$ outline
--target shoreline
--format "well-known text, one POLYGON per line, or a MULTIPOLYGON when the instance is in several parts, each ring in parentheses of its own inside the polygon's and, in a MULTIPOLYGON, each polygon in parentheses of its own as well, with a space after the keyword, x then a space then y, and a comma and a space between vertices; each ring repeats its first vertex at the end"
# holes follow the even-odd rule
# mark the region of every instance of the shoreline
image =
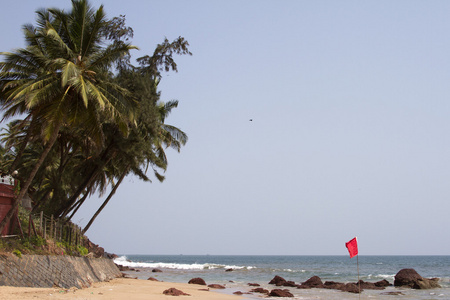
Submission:
POLYGON ((42 288, 22 287, 0 286, 0 300, 39 299, 104 299, 112 300, 133 299, 150 299, 159 300, 172 299, 174 296, 164 295, 163 291, 171 288, 175 288, 185 293, 190 294, 190 296, 178 296, 181 298, 204 300, 234 300, 245 299, 241 296, 225 294, 208 287, 199 285, 183 283, 166 282, 127 278, 118 278, 105 282, 93 283, 91 287, 82 289, 72 288, 68 289, 60 288, 42 288))

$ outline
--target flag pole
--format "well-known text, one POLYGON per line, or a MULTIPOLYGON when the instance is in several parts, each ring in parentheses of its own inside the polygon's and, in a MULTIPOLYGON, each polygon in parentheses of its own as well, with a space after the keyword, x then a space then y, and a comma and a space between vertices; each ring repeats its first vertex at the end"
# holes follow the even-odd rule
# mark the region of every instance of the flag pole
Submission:
POLYGON ((360 300, 361 291, 360 286, 360 282, 359 267, 359 261, 358 259, 359 255, 356 255, 357 259, 357 265, 358 281, 359 297, 360 300))

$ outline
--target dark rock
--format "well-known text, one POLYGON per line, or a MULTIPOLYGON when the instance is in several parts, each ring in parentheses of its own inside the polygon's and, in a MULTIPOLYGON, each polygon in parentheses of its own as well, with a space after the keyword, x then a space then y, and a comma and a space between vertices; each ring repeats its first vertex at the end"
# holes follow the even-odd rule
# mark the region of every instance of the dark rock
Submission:
POLYGON ((439 278, 433 278, 427 279, 429 278, 423 278, 422 280, 418 280, 413 287, 415 289, 429 289, 440 288, 442 287, 438 284, 439 278))
POLYGON ((162 270, 158 269, 152 269, 152 272, 162 272, 162 270))
POLYGON ((282 286, 289 287, 297 287, 297 283, 296 285, 295 282, 291 281, 287 281, 283 283, 282 286))
POLYGON ((237 291, 232 294, 238 295, 249 294, 250 294, 252 293, 246 292, 237 291))
POLYGON ((131 269, 127 266, 124 266, 116 264, 117 268, 118 266, 119 271, 122 271, 120 272, 124 271, 128 271, 131 269))
POLYGON ((311 289, 311 287, 310 286, 306 286, 306 285, 301 284, 296 286, 298 287, 296 288, 301 289, 311 289))
POLYGON ((195 278, 191 279, 188 283, 191 284, 206 285, 206 282, 201 278, 195 278))
POLYGON ((262 288, 257 288, 250 290, 250 292, 259 293, 265 294, 269 294, 269 290, 262 288))
POLYGON ((104 248, 103 248, 98 245, 93 243, 88 239, 84 239, 84 247, 87 248, 88 252, 91 253, 97 258, 105 257, 105 252, 104 248))
POLYGON ((260 284, 256 283, 248 283, 248 286, 260 286, 260 284))
POLYGON ((414 284, 414 282, 423 278, 413 269, 402 269, 395 275, 394 286, 407 286, 412 287, 414 284))
POLYGON ((217 284, 209 284, 208 287, 216 289, 225 289, 225 286, 224 286, 217 284))
POLYGON ((323 283, 319 276, 314 276, 309 279, 301 284, 303 286, 313 287, 317 288, 318 287, 322 287, 323 285, 323 283))
POLYGON ((281 285, 287 281, 283 278, 277 275, 269 282, 269 284, 273 284, 277 286, 283 286, 281 285))
POLYGON ((343 283, 331 281, 327 281, 323 284, 323 288, 330 289, 335 289, 340 290, 345 287, 345 284, 343 283))
POLYGON ((365 281, 361 280, 357 282, 359 283, 355 283, 362 289, 378 290, 382 290, 386 288, 381 286, 380 287, 375 285, 375 283, 367 282, 363 282, 365 281))
POLYGON ((392 285, 385 279, 382 280, 377 282, 375 282, 375 286, 380 287, 386 287, 392 285))
POLYGON ((416 289, 424 289, 441 288, 437 281, 440 279, 435 278, 427 279, 429 278, 424 278, 420 275, 413 269, 402 269, 395 275, 394 286, 405 286, 416 289))
POLYGON ((226 272, 230 272, 234 270, 231 268, 225 270, 226 272))
POLYGON ((164 291, 163 292, 164 295, 176 296, 180 296, 185 295, 190 296, 190 294, 185 293, 180 290, 179 290, 175 288, 172 288, 168 289, 164 291))
POLYGON ((105 254, 106 258, 113 259, 115 259, 119 257, 115 254, 107 253, 105 251, 105 254))
POLYGON ((339 290, 352 293, 359 293, 363 291, 363 289, 360 289, 357 284, 353 283, 346 283, 348 284, 344 284, 339 290))
POLYGON ((275 289, 271 291, 270 290, 269 296, 274 297, 294 297, 294 295, 287 289, 282 290, 280 289, 275 289))
POLYGON ((150 277, 146 280, 155 281, 159 281, 159 280, 153 277, 150 277))

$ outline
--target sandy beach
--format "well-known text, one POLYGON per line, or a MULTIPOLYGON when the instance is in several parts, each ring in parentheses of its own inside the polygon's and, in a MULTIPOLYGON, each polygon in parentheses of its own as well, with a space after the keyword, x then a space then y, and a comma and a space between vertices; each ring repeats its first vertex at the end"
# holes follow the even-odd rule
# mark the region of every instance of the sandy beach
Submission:
POLYGON ((214 290, 203 286, 184 283, 159 282, 126 278, 117 278, 108 282, 94 283, 91 287, 83 289, 42 288, 16 287, 0 286, 0 300, 28 299, 101 299, 105 300, 140 299, 151 299, 156 300, 171 299, 228 300, 234 300, 243 299, 242 297, 234 295, 228 295, 220 293, 214 290), (162 292, 170 288, 175 288, 191 295, 189 296, 180 296, 176 297, 168 295, 164 295, 162 292))

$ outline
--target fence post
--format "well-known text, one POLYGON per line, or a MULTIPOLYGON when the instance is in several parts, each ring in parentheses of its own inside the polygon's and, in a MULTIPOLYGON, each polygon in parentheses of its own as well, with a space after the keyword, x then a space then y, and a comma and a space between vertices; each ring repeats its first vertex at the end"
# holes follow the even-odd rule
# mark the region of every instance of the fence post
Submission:
POLYGON ((40 228, 43 235, 45 235, 43 229, 43 211, 41 211, 40 214, 40 228))
POLYGON ((43 235, 45 241, 46 239, 46 237, 47 233, 46 235, 47 220, 45 219, 43 219, 43 227, 44 225, 43 230, 43 235))
POLYGON ((50 235, 50 240, 53 236, 53 215, 51 215, 50 224, 50 233, 49 231, 50 235))

